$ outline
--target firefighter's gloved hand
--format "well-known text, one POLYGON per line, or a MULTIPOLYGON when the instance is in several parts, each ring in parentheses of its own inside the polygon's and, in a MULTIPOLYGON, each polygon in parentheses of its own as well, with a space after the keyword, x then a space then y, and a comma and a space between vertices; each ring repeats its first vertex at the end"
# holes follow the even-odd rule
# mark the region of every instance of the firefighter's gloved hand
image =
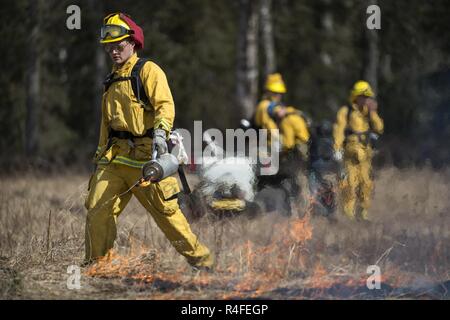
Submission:
POLYGON ((168 152, 167 138, 167 134, 165 130, 161 129, 155 129, 153 139, 153 150, 157 150, 159 156, 168 152))
POLYGON ((334 153, 334 160, 339 162, 342 161, 343 157, 343 152, 340 150, 336 151, 334 153))

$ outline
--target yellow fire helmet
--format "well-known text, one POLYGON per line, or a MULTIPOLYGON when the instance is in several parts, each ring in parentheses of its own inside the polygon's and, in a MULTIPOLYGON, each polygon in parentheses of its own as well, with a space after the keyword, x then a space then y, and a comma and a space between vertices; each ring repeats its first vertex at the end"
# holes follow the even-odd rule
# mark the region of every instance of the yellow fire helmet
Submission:
POLYGON ((283 94, 287 92, 287 90, 284 82, 281 75, 282 74, 276 73, 272 74, 269 74, 266 81, 265 89, 272 92, 277 93, 283 94))
POLYGON ((357 96, 359 96, 374 97, 375 95, 370 85, 367 81, 360 80, 355 83, 351 91, 350 98, 349 98, 351 103, 355 103, 353 102, 355 101, 357 96))
POLYGON ((104 18, 104 24, 101 29, 101 36, 100 43, 108 43, 121 41, 126 38, 130 37, 133 32, 130 27, 121 17, 121 13, 114 13, 109 15, 104 18))

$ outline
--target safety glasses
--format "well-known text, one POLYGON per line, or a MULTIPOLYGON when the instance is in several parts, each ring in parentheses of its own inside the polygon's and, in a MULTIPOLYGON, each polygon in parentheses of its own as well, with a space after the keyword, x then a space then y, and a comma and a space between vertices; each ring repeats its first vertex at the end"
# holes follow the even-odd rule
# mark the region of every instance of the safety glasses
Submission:
POLYGON ((104 25, 101 29, 101 38, 102 40, 119 38, 120 37, 128 34, 132 34, 134 32, 131 30, 129 30, 122 26, 116 25, 104 25))
POLYGON ((104 44, 104 48, 106 52, 110 53, 115 50, 119 52, 122 52, 126 47, 126 46, 130 44, 129 42, 125 41, 124 42, 118 43, 110 43, 104 44))

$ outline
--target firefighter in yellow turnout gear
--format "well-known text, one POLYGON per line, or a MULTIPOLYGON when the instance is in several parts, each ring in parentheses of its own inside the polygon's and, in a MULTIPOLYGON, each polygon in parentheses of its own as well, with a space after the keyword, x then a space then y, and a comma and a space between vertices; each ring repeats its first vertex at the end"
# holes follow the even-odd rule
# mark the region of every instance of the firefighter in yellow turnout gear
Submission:
POLYGON ((135 65, 140 62, 135 50, 143 48, 143 31, 127 16, 120 13, 107 16, 104 21, 101 40, 114 63, 113 70, 102 98, 102 114, 99 143, 95 159, 97 169, 89 183, 89 192, 85 204, 88 211, 86 223, 85 260, 89 263, 105 255, 113 247, 117 232, 116 226, 118 217, 134 194, 146 209, 178 252, 183 255, 192 266, 210 268, 213 263, 213 258, 207 247, 200 243, 198 237, 192 232, 188 223, 178 205, 177 195, 180 191, 176 177, 171 177, 152 183, 147 187, 132 187, 142 176, 142 166, 150 160, 154 147, 160 155, 168 152, 167 139, 173 124, 175 113, 173 100, 165 74, 156 64, 146 60, 139 73, 144 92, 139 95, 149 97, 147 103, 138 98, 129 78, 135 65))
MULTIPOLYGON (((262 100, 258 105, 256 109, 254 122, 257 127, 268 130, 275 129, 280 129, 282 148, 284 151, 291 150, 298 144, 306 144, 309 139, 309 134, 306 122, 300 111, 292 107, 285 107, 282 102, 282 97, 288 91, 280 73, 268 74, 265 86, 265 93, 262 100)), ((269 131, 268 138, 271 138, 269 131)))
POLYGON ((353 221, 356 215, 356 206, 358 201, 361 208, 360 214, 363 220, 369 220, 368 213, 373 185, 371 174, 371 163, 373 154, 372 137, 382 134, 384 127, 383 121, 377 112, 378 108, 374 93, 368 82, 364 81, 357 81, 351 91, 350 100, 350 107, 345 106, 341 107, 337 114, 337 120, 333 129, 335 156, 337 160, 343 159, 346 172, 346 176, 341 181, 341 187, 344 213, 353 221))

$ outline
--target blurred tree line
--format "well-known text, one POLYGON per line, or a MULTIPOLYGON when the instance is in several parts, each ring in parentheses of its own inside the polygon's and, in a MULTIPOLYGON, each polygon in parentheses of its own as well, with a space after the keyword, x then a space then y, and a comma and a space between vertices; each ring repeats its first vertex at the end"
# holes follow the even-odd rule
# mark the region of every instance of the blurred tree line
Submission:
POLYGON ((203 120, 203 129, 214 127, 221 129, 237 127, 240 117, 250 117, 261 93, 266 73, 275 71, 282 73, 289 87, 285 101, 310 114, 314 120, 333 119, 339 107, 347 103, 350 87, 357 79, 369 79, 377 88, 380 108, 386 127, 381 156, 382 162, 403 166, 431 161, 436 166, 449 164, 450 114, 450 4, 444 0, 427 1, 349 0, 336 1, 326 0, 169 0, 163 1, 143 0, 97 1, 16 0, 4 3, 0 6, 3 71, 0 75, 0 134, 1 168, 7 168, 25 163, 35 163, 49 166, 55 163, 87 163, 96 147, 103 79, 112 65, 98 41, 103 17, 108 13, 122 11, 131 15, 144 29, 146 45, 140 56, 150 57, 166 71, 176 104, 176 126, 191 129, 195 120, 203 120), (381 30, 366 29, 367 7, 376 3, 381 9, 381 30), (81 30, 68 30, 66 8, 73 3, 81 8, 81 30))

